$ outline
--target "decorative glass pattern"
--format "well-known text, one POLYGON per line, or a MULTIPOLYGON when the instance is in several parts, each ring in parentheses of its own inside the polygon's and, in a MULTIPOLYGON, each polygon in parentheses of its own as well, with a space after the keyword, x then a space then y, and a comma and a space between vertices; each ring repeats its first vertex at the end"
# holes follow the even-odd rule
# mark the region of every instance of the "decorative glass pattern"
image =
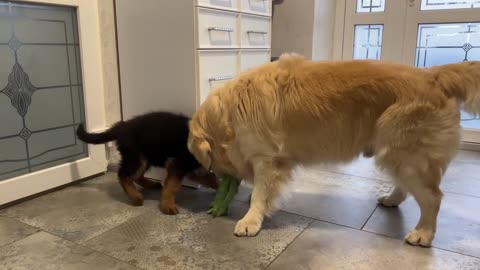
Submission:
POLYGON ((421 3, 421 10, 432 10, 453 9, 477 8, 480 8, 480 0, 422 0, 421 3))
MULTIPOLYGON (((480 23, 450 23, 448 24, 420 24, 418 28, 416 55, 415 63, 417 67, 429 67, 435 65, 445 64, 464 61, 476 60, 480 60, 480 23)), ((462 127, 473 129, 480 129, 480 118, 466 113, 462 111, 462 127)))
POLYGON ((87 156, 87 146, 76 139, 75 129, 78 124, 84 121, 82 80, 76 9, 71 7, 31 4, 0 0, 0 122, 2 126, 0 130, 0 180, 6 179, 79 159, 87 156))
POLYGON ((382 42, 383 30, 383 25, 355 25, 354 48, 353 55, 353 59, 374 59, 379 60, 381 57, 382 42))
POLYGON ((384 12, 385 10, 385 0, 357 0, 356 12, 360 13, 364 13, 379 12, 384 12))

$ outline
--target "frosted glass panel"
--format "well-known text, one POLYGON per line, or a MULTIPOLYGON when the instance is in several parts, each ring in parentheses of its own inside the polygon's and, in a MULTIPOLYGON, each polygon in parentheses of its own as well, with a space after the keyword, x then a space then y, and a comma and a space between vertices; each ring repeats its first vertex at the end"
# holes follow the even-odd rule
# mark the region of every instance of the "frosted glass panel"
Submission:
MULTIPOLYGON (((445 64, 459 62, 463 61, 480 60, 480 23, 452 23, 450 24, 420 24, 418 28, 417 46, 415 63, 417 67, 429 67, 435 65, 445 64)), ((463 128, 476 129, 480 129, 480 118, 468 114, 462 111, 461 122, 463 128)))
POLYGON ((357 0, 357 6, 356 11, 360 13, 371 12, 384 12, 385 10, 385 0, 357 0))
POLYGON ((382 42, 383 30, 383 25, 356 25, 355 27, 354 46, 353 59, 374 59, 379 60, 381 57, 382 42))
POLYGON ((431 10, 452 9, 476 8, 480 8, 480 0, 422 0, 421 5, 421 10, 431 10))
POLYGON ((45 5, 37 5, 0 0, 0 117, 1 127, 0 132, 0 180, 6 179, 79 159, 87 156, 87 147, 75 137, 75 127, 84 120, 84 116, 81 66, 80 62, 76 12, 76 8, 45 5))

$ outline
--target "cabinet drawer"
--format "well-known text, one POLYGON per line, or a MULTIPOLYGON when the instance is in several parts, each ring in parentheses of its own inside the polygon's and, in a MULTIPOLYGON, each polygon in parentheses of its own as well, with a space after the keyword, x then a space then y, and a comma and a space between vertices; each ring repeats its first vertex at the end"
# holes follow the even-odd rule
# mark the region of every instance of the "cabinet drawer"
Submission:
POLYGON ((201 6, 205 7, 221 9, 235 10, 239 10, 239 5, 238 0, 197 0, 197 6, 201 6))
POLYGON ((237 13, 201 8, 197 8, 198 48, 238 48, 240 43, 239 40, 239 30, 238 26, 239 14, 237 13))
POLYGON ((238 72, 237 68, 238 56, 238 50, 229 50, 219 51, 209 50, 207 51, 197 50, 198 60, 198 86, 199 94, 198 96, 200 105, 206 99, 210 92, 210 91, 235 77, 238 72))
POLYGON ((253 13, 267 16, 271 16, 272 12, 272 0, 239 0, 240 5, 240 9, 242 12, 253 13))
POLYGON ((242 14, 241 19, 240 33, 241 37, 241 48, 270 48, 271 30, 271 19, 268 17, 264 17, 242 14))
POLYGON ((254 67, 270 62, 271 51, 269 50, 242 50, 240 53, 240 72, 247 70, 250 68, 254 67))

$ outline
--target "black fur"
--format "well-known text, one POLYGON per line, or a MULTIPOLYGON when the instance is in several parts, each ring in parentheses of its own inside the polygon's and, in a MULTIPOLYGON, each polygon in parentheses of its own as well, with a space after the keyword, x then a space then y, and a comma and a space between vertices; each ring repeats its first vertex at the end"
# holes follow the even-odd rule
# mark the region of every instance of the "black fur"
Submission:
POLYGON ((187 142, 189 130, 188 127, 189 118, 185 116, 164 112, 153 112, 132 119, 124 122, 119 122, 107 131, 95 134, 86 132, 83 125, 80 125, 77 130, 77 134, 80 140, 93 144, 100 144, 112 141, 116 141, 117 147, 122 157, 121 170, 128 174, 135 172, 141 158, 145 160, 152 166, 165 167, 165 162, 170 158, 174 158, 176 162, 176 166, 186 171, 192 171, 200 167, 199 163, 189 151, 187 147, 187 142))

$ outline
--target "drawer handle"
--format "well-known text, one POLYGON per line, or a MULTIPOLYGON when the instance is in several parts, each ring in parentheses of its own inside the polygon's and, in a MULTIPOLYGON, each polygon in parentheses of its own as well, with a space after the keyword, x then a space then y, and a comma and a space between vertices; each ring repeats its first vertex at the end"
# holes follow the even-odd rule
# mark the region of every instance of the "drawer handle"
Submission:
POLYGON ((232 76, 222 76, 218 77, 210 78, 209 79, 208 78, 209 82, 221 81, 228 80, 232 79, 234 77, 232 76))
POLYGON ((264 31, 260 31, 250 30, 246 32, 248 33, 246 34, 268 34, 268 32, 264 31))
POLYGON ((219 27, 210 27, 209 26, 208 31, 214 31, 229 32, 234 32, 234 29, 233 28, 219 27))

